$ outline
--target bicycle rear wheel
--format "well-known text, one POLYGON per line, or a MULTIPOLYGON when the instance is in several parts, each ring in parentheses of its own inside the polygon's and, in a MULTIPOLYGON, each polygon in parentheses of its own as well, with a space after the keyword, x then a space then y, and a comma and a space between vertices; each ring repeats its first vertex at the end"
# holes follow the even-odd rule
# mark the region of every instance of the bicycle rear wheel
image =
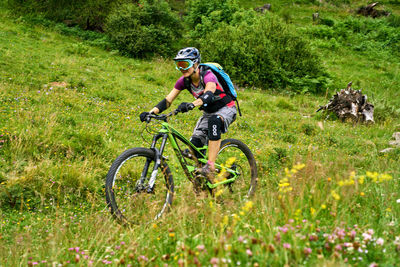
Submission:
MULTIPOLYGON (((233 170, 237 173, 236 180, 223 186, 218 186, 214 191, 215 196, 221 196, 224 202, 230 202, 228 201, 236 202, 246 200, 254 194, 257 184, 257 168, 255 159, 250 149, 241 141, 234 139, 224 139, 221 143, 216 162, 218 164, 233 170)), ((219 169, 216 177, 216 181, 222 181, 226 179, 230 179, 235 176, 223 170, 219 169)))
POLYGON ((168 210, 172 202, 174 191, 173 177, 167 164, 163 161, 159 166, 154 187, 150 190, 149 182, 155 165, 155 151, 145 148, 132 148, 122 153, 113 163, 106 177, 106 200, 112 214, 122 223, 135 224, 140 224, 152 221, 159 218, 164 212, 168 210), (160 175, 164 177, 162 182, 160 175), (148 165, 146 170, 144 165, 148 165))

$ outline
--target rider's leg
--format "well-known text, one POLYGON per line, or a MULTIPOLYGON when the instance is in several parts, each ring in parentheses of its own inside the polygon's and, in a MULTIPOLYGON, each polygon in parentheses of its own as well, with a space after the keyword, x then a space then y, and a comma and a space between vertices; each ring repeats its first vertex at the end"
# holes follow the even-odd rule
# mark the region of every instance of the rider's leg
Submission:
POLYGON ((208 163, 212 166, 210 166, 212 170, 215 170, 215 168, 214 164, 216 160, 217 155, 220 147, 221 141, 221 139, 217 140, 209 140, 208 145, 208 163))
POLYGON ((210 168, 210 170, 214 171, 215 170, 215 166, 214 166, 217 155, 220 147, 221 141, 221 134, 223 129, 224 123, 223 125, 224 122, 222 117, 218 115, 212 115, 208 121, 208 135, 209 139, 208 146, 209 150, 208 159, 208 164, 210 168))

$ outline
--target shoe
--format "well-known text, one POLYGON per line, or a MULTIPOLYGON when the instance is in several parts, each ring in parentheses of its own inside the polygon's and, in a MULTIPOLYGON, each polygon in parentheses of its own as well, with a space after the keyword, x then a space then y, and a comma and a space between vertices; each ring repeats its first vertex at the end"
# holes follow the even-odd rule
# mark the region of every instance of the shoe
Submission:
POLYGON ((198 169, 197 173, 198 173, 206 178, 212 183, 214 183, 215 179, 215 169, 213 168, 207 163, 202 168, 198 169))

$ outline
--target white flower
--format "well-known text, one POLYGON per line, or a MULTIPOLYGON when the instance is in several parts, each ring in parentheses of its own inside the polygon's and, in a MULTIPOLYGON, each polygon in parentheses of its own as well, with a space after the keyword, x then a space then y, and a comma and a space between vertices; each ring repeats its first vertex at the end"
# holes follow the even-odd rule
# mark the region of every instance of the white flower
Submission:
POLYGON ((368 233, 363 233, 362 236, 363 236, 363 240, 366 242, 370 241, 372 238, 372 236, 368 233))
POLYGON ((399 203, 400 203, 400 199, 397 199, 396 202, 399 203))
POLYGON ((378 238, 376 242, 376 244, 381 246, 385 243, 384 242, 383 238, 378 238))

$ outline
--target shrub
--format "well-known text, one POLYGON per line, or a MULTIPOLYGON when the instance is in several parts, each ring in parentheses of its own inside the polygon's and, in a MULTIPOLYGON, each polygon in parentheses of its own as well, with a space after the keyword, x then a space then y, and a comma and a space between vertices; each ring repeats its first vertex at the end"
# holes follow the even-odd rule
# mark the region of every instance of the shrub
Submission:
POLYGON ((218 24, 222 23, 229 24, 232 20, 235 13, 239 11, 239 7, 235 0, 211 0, 207 1, 199 0, 188 0, 188 13, 185 18, 185 22, 189 29, 194 29, 188 32, 189 38, 192 40, 196 40, 211 31, 218 27, 218 24))
POLYGON ((310 49, 307 40, 297 35, 282 21, 270 14, 260 16, 252 11, 236 13, 232 21, 240 21, 232 25, 228 25, 215 29, 200 40, 203 57, 209 61, 213 61, 221 63, 237 84, 269 88, 283 89, 290 88, 299 92, 318 92, 325 87, 328 81, 327 74, 322 66, 319 58, 310 49))
POLYGON ((135 57, 148 57, 156 54, 163 55, 168 55, 177 49, 176 45, 180 36, 180 31, 181 27, 177 16, 171 10, 168 4, 165 0, 144 0, 137 4, 124 4, 114 9, 106 20, 106 31, 114 45, 122 52, 127 55, 135 57))
POLYGON ((75 0, 69 1, 61 0, 8 0, 8 6, 17 12, 24 15, 31 14, 40 14, 49 19, 59 22, 64 22, 70 25, 79 25, 82 29, 103 31, 103 27, 105 19, 106 18, 111 7, 115 1, 111 0, 75 0))

